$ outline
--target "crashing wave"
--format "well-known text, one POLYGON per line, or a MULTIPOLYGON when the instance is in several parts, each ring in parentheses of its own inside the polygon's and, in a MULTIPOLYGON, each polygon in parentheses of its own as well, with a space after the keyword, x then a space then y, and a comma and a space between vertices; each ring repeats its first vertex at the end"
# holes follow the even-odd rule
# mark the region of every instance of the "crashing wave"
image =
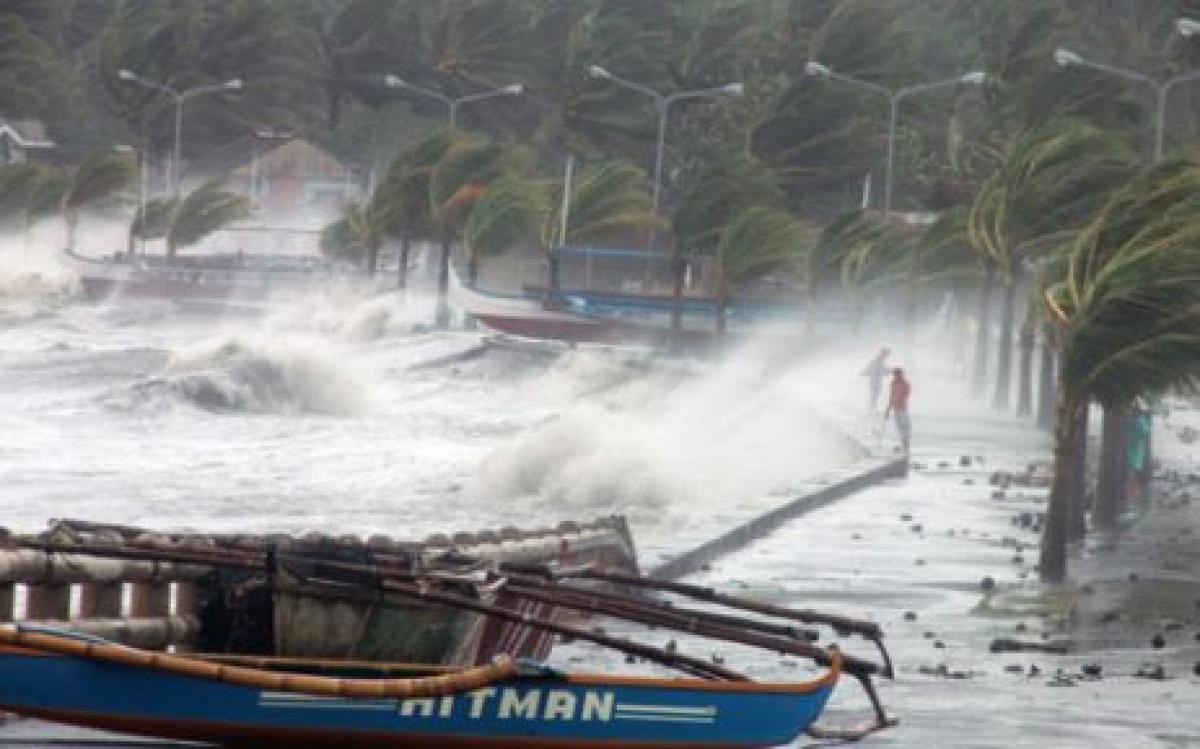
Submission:
POLYGON ((367 398, 364 389, 333 354, 318 354, 316 348, 295 342, 267 342, 232 338, 197 346, 175 355, 162 376, 140 383, 134 387, 134 396, 144 406, 166 398, 182 400, 197 407, 214 412, 264 414, 311 414, 341 416, 358 414, 365 410, 367 398))

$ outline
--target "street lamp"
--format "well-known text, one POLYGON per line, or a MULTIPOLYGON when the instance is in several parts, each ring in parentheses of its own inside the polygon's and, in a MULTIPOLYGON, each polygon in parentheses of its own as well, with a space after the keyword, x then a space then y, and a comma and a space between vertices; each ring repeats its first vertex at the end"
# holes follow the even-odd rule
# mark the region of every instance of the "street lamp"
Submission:
POLYGON ((384 76, 384 84, 390 88, 403 88, 440 101, 448 107, 449 124, 452 128, 456 126, 457 108, 462 104, 502 96, 514 96, 522 94, 524 90, 523 84, 516 83, 480 93, 453 98, 435 90, 416 85, 405 80, 395 75, 389 74, 384 76))
POLYGON ((884 213, 890 215, 892 203, 895 144, 899 104, 905 98, 913 94, 939 88, 963 84, 980 85, 986 81, 986 74, 980 71, 973 71, 950 79, 914 85, 892 90, 882 85, 861 79, 839 72, 826 65, 816 61, 809 61, 805 66, 805 72, 810 76, 837 80, 881 94, 889 99, 890 109, 885 180, 884 213))
POLYGON ((136 83, 145 87, 168 94, 174 98, 176 106, 174 158, 174 193, 177 198, 180 193, 182 146, 182 117, 183 105, 186 100, 198 95, 230 90, 239 90, 243 88, 243 81, 239 78, 233 78, 223 83, 199 86, 180 91, 168 85, 146 79, 130 70, 122 68, 117 72, 120 80, 136 83))
MULTIPOLYGON (((652 214, 656 220, 659 215, 661 181, 665 143, 665 135, 670 105, 677 101, 692 98, 718 98, 724 96, 740 96, 744 94, 744 85, 739 82, 717 87, 678 92, 666 95, 644 85, 618 77, 599 65, 591 65, 588 72, 592 78, 608 80, 620 86, 636 91, 653 99, 658 112, 659 118, 652 193, 652 214)), ((652 224, 650 239, 651 249, 655 248, 656 238, 656 226, 652 224)))
MULTIPOLYGON (((1161 160, 1164 146, 1165 118, 1167 98, 1172 88, 1179 84, 1200 78, 1200 70, 1181 74, 1161 82, 1137 71, 1088 60, 1065 48, 1057 48, 1054 52, 1054 60, 1058 66, 1077 66, 1097 70, 1132 81, 1148 85, 1155 90, 1157 105, 1154 150, 1154 162, 1161 160)), ((1200 32, 1200 23, 1181 17, 1177 22, 1177 29, 1182 36, 1189 37, 1200 32)))

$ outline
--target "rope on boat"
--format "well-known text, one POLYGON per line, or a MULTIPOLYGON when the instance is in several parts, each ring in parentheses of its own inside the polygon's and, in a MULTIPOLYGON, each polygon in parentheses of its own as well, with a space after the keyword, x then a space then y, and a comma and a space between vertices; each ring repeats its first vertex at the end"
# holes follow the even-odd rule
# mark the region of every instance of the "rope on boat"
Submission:
POLYGON ((164 653, 141 650, 103 641, 58 635, 45 632, 0 627, 0 642, 14 646, 121 665, 152 669, 183 676, 219 681, 251 688, 322 696, 363 699, 401 699, 435 697, 466 692, 519 676, 520 670, 516 660, 507 656, 499 656, 489 664, 429 677, 378 679, 344 678, 279 672, 213 662, 164 653))

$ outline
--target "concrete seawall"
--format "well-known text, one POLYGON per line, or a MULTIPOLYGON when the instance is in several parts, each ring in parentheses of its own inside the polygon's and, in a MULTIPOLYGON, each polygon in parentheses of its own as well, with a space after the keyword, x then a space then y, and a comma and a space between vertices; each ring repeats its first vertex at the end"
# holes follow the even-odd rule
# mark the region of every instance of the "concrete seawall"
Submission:
POLYGON ((883 459, 877 458, 863 460, 846 469, 847 475, 840 476, 819 488, 801 495, 782 505, 738 525, 721 535, 654 567, 648 572, 649 576, 664 580, 677 579, 699 571, 716 559, 734 552, 767 535, 784 523, 890 479, 903 477, 906 472, 906 458, 899 457, 883 459))

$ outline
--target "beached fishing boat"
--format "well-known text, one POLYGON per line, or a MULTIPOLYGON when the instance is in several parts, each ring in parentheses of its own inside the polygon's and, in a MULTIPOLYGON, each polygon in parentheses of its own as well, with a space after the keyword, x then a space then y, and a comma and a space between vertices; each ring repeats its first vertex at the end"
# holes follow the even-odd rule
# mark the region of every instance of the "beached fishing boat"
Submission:
POLYGON ((603 676, 567 673, 503 657, 481 668, 434 671, 358 663, 212 659, 150 653, 60 631, 34 628, 0 629, 0 709, 59 722, 164 738, 204 741, 239 747, 488 747, 495 749, 607 747, 761 747, 785 744, 817 720, 839 677, 841 660, 835 653, 829 670, 815 680, 793 684, 603 676))
POLYGON ((617 309, 597 306, 577 295, 563 295, 554 303, 529 295, 508 295, 469 288, 461 283, 456 274, 451 272, 450 297, 455 306, 488 328, 501 333, 533 339, 579 343, 661 345, 669 342, 690 345, 712 344, 716 336, 712 329, 711 316, 705 321, 688 319, 684 329, 673 334, 670 329, 669 311, 631 306, 617 309))
POLYGON ((92 258, 69 249, 64 252, 65 263, 78 275, 81 290, 88 298, 97 299, 124 296, 189 301, 226 302, 257 302, 302 294, 332 283, 370 289, 375 287, 373 280, 364 274, 318 256, 252 253, 191 254, 174 258, 154 255, 132 255, 122 253, 92 258))
MULTIPOLYGON (((57 521, 45 533, 0 540, 0 619, 66 627, 148 649, 184 648, 212 653, 309 658, 332 657, 461 665, 485 663, 499 653, 538 658, 549 653, 551 635, 514 621, 499 621, 468 610, 431 606, 421 600, 356 600, 347 596, 330 597, 297 576, 296 558, 417 569, 447 556, 474 559, 473 564, 569 562, 604 565, 635 572, 638 566, 625 519, 611 516, 586 523, 566 521, 554 527, 434 535, 422 541, 398 541, 387 537, 265 536, 154 532, 141 528, 72 520, 57 521), (14 610, 14 587, 25 587, 26 610, 14 610), (71 597, 81 602, 72 612, 71 597)), ((469 593, 485 603, 517 607, 523 614, 550 619, 561 615, 554 605, 514 600, 503 590, 483 589, 469 593)))

